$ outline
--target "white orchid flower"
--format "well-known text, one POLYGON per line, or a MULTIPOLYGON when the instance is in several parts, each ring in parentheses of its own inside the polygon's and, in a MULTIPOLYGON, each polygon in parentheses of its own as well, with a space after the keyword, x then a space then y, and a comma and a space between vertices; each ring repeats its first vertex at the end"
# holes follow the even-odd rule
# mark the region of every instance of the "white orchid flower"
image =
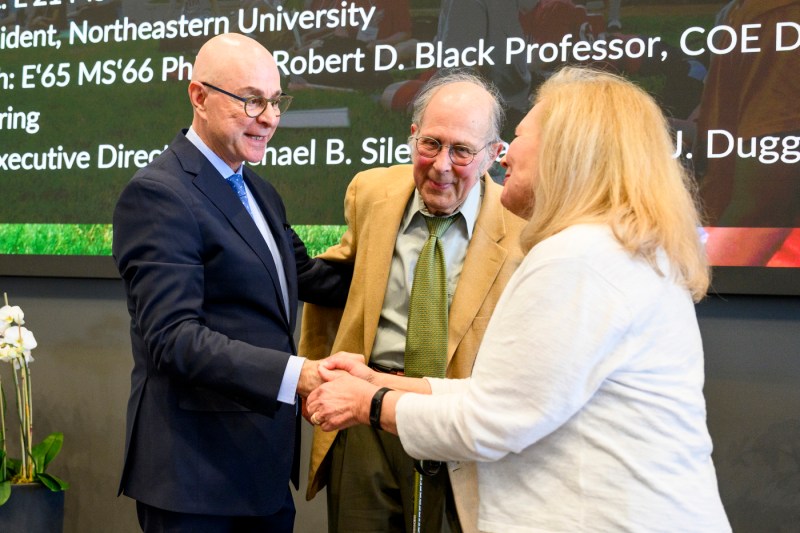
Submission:
POLYGON ((29 351, 37 347, 37 343, 33 334, 31 331, 24 327, 18 326, 7 327, 4 333, 2 343, 8 345, 21 349, 25 351, 29 351))
POLYGON ((0 362, 10 362, 16 359, 19 355, 18 349, 13 346, 9 346, 2 344, 4 345, 0 345, 0 362))
POLYGON ((0 335, 13 324, 20 326, 24 323, 24 314, 21 308, 17 306, 4 305, 3 307, 0 307, 0 335))

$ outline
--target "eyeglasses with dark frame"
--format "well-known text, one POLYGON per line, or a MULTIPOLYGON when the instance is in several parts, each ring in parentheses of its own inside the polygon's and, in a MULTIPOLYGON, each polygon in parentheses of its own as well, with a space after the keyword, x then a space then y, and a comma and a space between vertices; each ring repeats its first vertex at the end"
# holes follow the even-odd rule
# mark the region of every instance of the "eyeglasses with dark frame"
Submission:
POLYGON ((292 101, 293 97, 287 94, 283 93, 274 98, 268 98, 264 96, 254 96, 242 97, 205 82, 199 82, 204 86, 219 92, 244 103, 244 110, 247 116, 253 118, 257 118, 266 110, 267 106, 271 104, 276 116, 278 116, 287 111, 292 101))
POLYGON ((461 166, 466 166, 473 162, 475 155, 477 154, 493 143, 488 143, 481 148, 476 150, 466 145, 456 144, 447 145, 443 144, 437 139, 425 136, 412 136, 411 139, 414 139, 417 152, 424 157, 434 158, 439 154, 443 147, 448 147, 448 153, 451 161, 454 165, 461 166))

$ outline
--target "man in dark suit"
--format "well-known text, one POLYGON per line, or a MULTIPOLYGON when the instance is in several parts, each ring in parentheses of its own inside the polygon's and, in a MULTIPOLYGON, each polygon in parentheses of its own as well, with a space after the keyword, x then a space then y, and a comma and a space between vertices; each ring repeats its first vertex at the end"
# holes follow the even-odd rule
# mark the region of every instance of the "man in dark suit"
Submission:
POLYGON ((139 521, 144 531, 228 532, 233 531, 292 532, 295 512, 288 480, 297 480, 298 438, 297 394, 305 396, 318 384, 317 362, 297 357, 293 336, 298 298, 325 305, 343 305, 349 284, 348 270, 309 257, 302 242, 289 226, 281 199, 273 187, 242 164, 260 160, 290 100, 281 90, 278 70, 272 55, 254 40, 236 33, 212 37, 198 52, 188 90, 194 113, 191 129, 180 132, 162 155, 137 173, 122 192, 114 214, 113 254, 127 290, 134 364, 127 418, 126 449, 120 492, 136 500, 139 521), (234 174, 243 174, 236 191, 234 174))

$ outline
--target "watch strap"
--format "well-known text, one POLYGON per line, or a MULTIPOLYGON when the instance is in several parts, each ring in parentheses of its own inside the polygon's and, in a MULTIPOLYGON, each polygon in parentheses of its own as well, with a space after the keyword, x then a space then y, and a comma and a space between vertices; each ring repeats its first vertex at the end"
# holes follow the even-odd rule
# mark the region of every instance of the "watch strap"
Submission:
POLYGON ((386 393, 393 390, 387 387, 383 387, 375 393, 371 401, 369 418, 371 426, 377 430, 381 430, 380 417, 381 417, 382 405, 383 399, 386 393))

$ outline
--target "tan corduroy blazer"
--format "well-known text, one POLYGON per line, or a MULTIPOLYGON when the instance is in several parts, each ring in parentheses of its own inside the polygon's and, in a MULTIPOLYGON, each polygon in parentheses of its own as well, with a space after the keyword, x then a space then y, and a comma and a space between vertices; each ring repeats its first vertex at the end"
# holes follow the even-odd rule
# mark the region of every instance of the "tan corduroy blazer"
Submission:
MULTIPOLYGON (((398 165, 387 168, 377 168, 358 173, 349 186, 345 200, 345 212, 348 228, 340 243, 319 256, 333 261, 354 262, 353 278, 345 311, 305 304, 302 322, 299 354, 316 360, 339 351, 362 353, 369 360, 384 299, 396 237, 406 206, 414 191, 411 165, 398 165)), ((503 208, 500 202, 501 186, 484 176, 485 187, 481 207, 450 308, 447 377, 464 378, 469 376, 489 318, 504 287, 523 257, 519 245, 519 234, 525 222, 503 208)), ((448 465, 460 521, 465 531, 477 531, 477 477, 475 465, 471 463, 452 463, 448 465)), ((325 460, 337 433, 324 431, 316 427, 311 456, 307 498, 311 499, 327 482, 328 465, 325 460)))

